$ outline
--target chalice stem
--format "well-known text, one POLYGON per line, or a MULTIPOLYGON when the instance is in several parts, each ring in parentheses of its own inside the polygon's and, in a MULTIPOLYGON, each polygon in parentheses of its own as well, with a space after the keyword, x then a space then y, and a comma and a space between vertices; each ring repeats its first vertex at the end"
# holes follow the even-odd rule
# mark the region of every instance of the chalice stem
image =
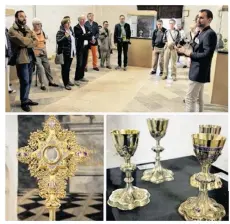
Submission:
MULTIPOLYGON (((133 179, 132 175, 132 171, 128 168, 125 172, 126 178, 125 176, 126 188, 127 190, 132 189, 133 185, 132 186, 133 179)), ((125 162, 127 167, 130 167, 131 166, 130 159, 131 158, 125 160, 125 162)))
POLYGON ((155 164, 155 169, 157 170, 161 170, 162 166, 161 167, 160 156, 160 151, 161 153, 160 148, 160 142, 158 139, 156 142, 156 148, 155 153, 156 151, 155 164))
POLYGON ((56 207, 50 207, 49 210, 49 221, 55 221, 56 219, 56 207))

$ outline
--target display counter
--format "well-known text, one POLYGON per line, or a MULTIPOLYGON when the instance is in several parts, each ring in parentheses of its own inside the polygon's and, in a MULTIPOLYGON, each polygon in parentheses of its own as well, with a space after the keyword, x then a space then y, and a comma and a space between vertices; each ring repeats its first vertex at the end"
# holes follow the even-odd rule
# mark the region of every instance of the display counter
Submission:
POLYGON ((131 45, 129 45, 128 56, 128 65, 131 66, 141 67, 150 68, 152 67, 152 39, 148 38, 131 37, 130 42, 131 40, 131 45))
POLYGON ((211 71, 211 84, 209 88, 210 102, 212 104, 216 104, 221 105, 228 106, 228 52, 219 50, 214 53, 214 54, 212 62, 211 71))

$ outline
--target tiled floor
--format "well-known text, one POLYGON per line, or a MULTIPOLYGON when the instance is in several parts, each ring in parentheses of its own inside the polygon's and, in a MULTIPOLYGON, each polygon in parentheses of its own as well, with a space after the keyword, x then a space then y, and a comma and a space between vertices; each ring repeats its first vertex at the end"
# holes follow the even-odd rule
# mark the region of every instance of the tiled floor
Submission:
MULTIPOLYGON (((157 76, 151 76, 149 68, 129 67, 127 72, 114 70, 115 65, 116 67, 116 52, 112 55, 111 62, 113 69, 111 70, 104 68, 97 72, 89 68, 89 72, 86 73, 86 77, 90 82, 79 87, 75 86, 71 91, 65 90, 62 83, 60 66, 56 65, 51 61, 52 73, 55 81, 62 86, 57 88, 49 87, 47 91, 42 91, 39 87, 35 87, 35 76, 30 93, 30 98, 40 103, 39 106, 33 107, 32 112, 184 112, 184 106, 183 99, 187 90, 188 78, 188 69, 178 68, 177 75, 178 79, 175 83, 169 80, 162 80, 157 76)), ((227 107, 216 105, 211 105, 207 92, 209 84, 205 84, 205 93, 204 97, 205 103, 204 111, 208 112, 227 112, 227 107)), ((21 111, 19 97, 18 83, 16 81, 13 85, 17 90, 17 94, 10 94, 12 109, 12 111, 21 111)), ((74 77, 75 67, 75 59, 71 69, 71 81, 74 77)))
MULTIPOLYGON (((66 195, 66 197, 61 200, 61 207, 57 210, 56 215, 56 220, 59 221, 103 221, 103 194, 97 193, 86 194, 84 193, 72 193, 66 195)), ((25 221, 49 221, 49 211, 45 208, 44 204, 45 200, 41 198, 38 194, 38 189, 21 189, 18 194, 18 220, 25 221)))

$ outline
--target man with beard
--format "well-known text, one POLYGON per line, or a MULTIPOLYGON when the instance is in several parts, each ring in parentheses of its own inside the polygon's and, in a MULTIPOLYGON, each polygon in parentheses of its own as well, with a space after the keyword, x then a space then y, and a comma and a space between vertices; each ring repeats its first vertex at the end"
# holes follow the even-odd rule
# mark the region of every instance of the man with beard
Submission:
POLYGON ((203 99, 204 83, 210 82, 210 74, 212 58, 216 47, 217 41, 217 36, 215 32, 211 29, 210 24, 213 19, 213 14, 210 10, 206 9, 201 9, 198 15, 197 21, 197 25, 200 29, 194 38, 192 45, 192 50, 182 47, 177 49, 178 53, 182 53, 186 56, 191 58, 191 64, 189 72, 189 87, 186 96, 185 100, 186 106, 186 112, 196 112, 196 103, 198 98, 199 108, 199 112, 203 112, 203 99))
POLYGON ((29 28, 26 24, 26 16, 24 11, 20 10, 15 13, 15 21, 12 26, 9 30, 9 37, 12 45, 12 49, 13 53, 9 61, 9 65, 16 65, 17 73, 20 83, 20 93, 21 107, 23 111, 29 112, 31 111, 30 106, 38 105, 38 103, 33 101, 29 99, 29 95, 32 78, 33 67, 33 63, 36 59, 32 48, 36 45, 37 41, 35 36, 33 32, 29 28))

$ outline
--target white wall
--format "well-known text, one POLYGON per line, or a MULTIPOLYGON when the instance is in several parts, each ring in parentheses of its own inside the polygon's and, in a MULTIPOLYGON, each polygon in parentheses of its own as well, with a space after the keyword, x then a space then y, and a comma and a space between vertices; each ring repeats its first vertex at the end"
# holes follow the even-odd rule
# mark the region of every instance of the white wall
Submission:
MULTIPOLYGON (((60 26, 62 20, 64 16, 70 16, 72 24, 74 27, 77 23, 78 17, 81 15, 87 15, 87 13, 95 11, 94 6, 90 5, 77 6, 77 5, 60 6, 50 5, 45 6, 43 5, 31 6, 33 5, 27 6, 13 6, 9 5, 11 6, 6 6, 6 8, 13 9, 16 11, 18 10, 22 10, 26 13, 27 17, 27 24, 31 29, 32 27, 32 21, 34 17, 40 18, 43 24, 43 28, 45 32, 48 36, 47 47, 48 55, 51 56, 55 54, 56 48, 56 34, 60 26)), ((8 17, 6 21, 8 27, 10 24, 11 26, 14 21, 14 17, 8 17)))
MULTIPOLYGON (((132 161, 136 164, 141 163, 150 162, 154 161, 155 157, 155 153, 151 149, 155 144, 155 140, 151 136, 148 131, 146 119, 149 118, 161 117, 169 119, 169 122, 167 132, 165 136, 161 141, 161 145, 165 148, 161 155, 162 160, 164 160, 181 157, 192 155, 194 155, 191 135, 199 132, 199 124, 209 124, 220 125, 222 128, 221 135, 228 137, 228 119, 227 115, 177 115, 169 115, 165 116, 158 114, 153 116, 145 115, 133 115, 111 116, 107 116, 107 152, 107 168, 115 167, 119 166, 124 162, 122 158, 117 154, 113 144, 110 132, 114 129, 136 129, 140 130, 140 134, 139 145, 135 154, 132 158, 132 161)), ((228 142, 227 140, 223 149, 222 154, 214 164, 216 166, 228 172, 228 142)))
POLYGON ((220 23, 222 27, 221 30, 222 35, 223 33, 223 37, 227 37, 228 35, 228 12, 222 12, 222 19, 221 18, 221 13, 219 13, 219 11, 222 7, 222 5, 208 5, 210 6, 204 5, 196 5, 198 6, 192 5, 185 5, 183 9, 184 10, 189 10, 189 15, 188 17, 184 17, 184 23, 185 21, 184 28, 187 33, 189 30, 190 25, 191 25, 195 22, 193 21, 201 9, 208 9, 212 11, 214 17, 212 23, 211 21, 211 26, 214 30, 215 32, 219 33, 220 31, 220 23), (222 20, 222 24, 221 21, 221 19, 222 20))
POLYGON ((5 197, 6 203, 6 220, 9 221, 17 221, 17 200, 18 178, 18 163, 16 155, 16 152, 18 148, 18 123, 17 116, 15 115, 6 115, 6 120, 5 141, 6 147, 5 156, 6 178, 6 199, 5 197))
MULTIPOLYGON (((32 20, 35 16, 41 19, 43 23, 44 30, 49 37, 49 39, 47 43, 48 55, 51 56, 55 54, 56 44, 56 33, 60 25, 62 18, 68 14, 71 18, 73 27, 77 23, 77 19, 79 15, 86 14, 92 11, 95 15, 95 20, 101 25, 106 19, 109 23, 109 27, 113 33, 115 24, 119 22, 119 17, 122 13, 127 17, 128 13, 138 10, 136 5, 121 5, 123 6, 115 5, 80 5, 56 6, 54 5, 50 6, 36 5, 38 6, 27 5, 17 6, 13 5, 11 6, 6 6, 6 8, 18 10, 22 9, 26 12, 28 22, 27 23, 28 26, 32 27, 32 20)), ((200 9, 204 8, 208 8, 212 11, 214 15, 214 19, 210 26, 217 32, 219 32, 221 24, 222 27, 221 32, 224 38, 228 36, 228 25, 227 12, 222 12, 222 24, 221 22, 221 18, 219 15, 219 10, 221 7, 221 5, 202 6, 188 6, 184 6, 184 10, 189 10, 189 17, 184 17, 185 25, 184 27, 186 32, 187 32, 195 17, 198 13, 200 9)), ((6 21, 7 28, 14 22, 14 17, 8 17, 6 21)))

